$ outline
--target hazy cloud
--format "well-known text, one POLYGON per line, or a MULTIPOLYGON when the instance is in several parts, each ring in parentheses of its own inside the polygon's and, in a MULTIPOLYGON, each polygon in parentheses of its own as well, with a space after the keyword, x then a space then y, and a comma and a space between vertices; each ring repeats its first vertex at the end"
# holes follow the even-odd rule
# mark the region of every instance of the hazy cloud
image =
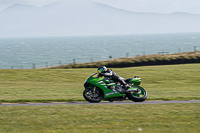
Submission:
POLYGON ((20 4, 31 5, 39 7, 44 5, 49 4, 56 1, 60 1, 58 0, 0 0, 0 10, 6 9, 5 8, 15 4, 20 4))
MULTIPOLYGON (((0 12, 0 37, 14 37, 37 36, 65 36, 88 35, 100 35, 123 34, 131 34, 154 33, 163 33, 186 32, 200 32, 200 15, 189 14, 185 13, 162 14, 140 13, 135 13, 137 11, 143 12, 147 11, 152 12, 152 11, 159 12, 169 12, 173 10, 177 9, 176 11, 192 11, 196 8, 197 12, 200 9, 198 4, 199 3, 193 0, 190 0, 191 3, 186 6, 187 0, 173 0, 174 2, 172 6, 172 0, 109 0, 104 1, 109 5, 126 10, 130 10, 135 11, 134 13, 121 10, 112 7, 97 3, 92 0, 61 0, 55 3, 45 6, 39 8, 35 7, 27 6, 26 5, 38 5, 43 3, 41 2, 51 2, 53 1, 35 0, 7 0, 5 1, 0 0, 0 6, 4 1, 4 4, 8 2, 13 3, 27 4, 25 5, 18 5, 12 6, 6 10, 0 12), (179 2, 182 1, 183 3, 179 2)), ((97 0, 102 2, 104 0, 97 0)))
POLYGON ((147 12, 160 13, 164 13, 181 12, 186 12, 191 13, 200 14, 200 1, 198 0, 94 0, 94 1, 110 5, 115 7, 118 8, 135 12, 147 12))
POLYGON ((54 2, 55 1, 59 1, 57 0, 0 0, 0 4, 16 4, 17 3, 31 5, 41 5, 54 2))
MULTIPOLYGON (((117 8, 135 12, 144 12, 159 13, 163 13, 182 12, 186 12, 191 13, 200 14, 200 0, 92 0, 90 1, 94 1, 106 4, 117 8)), ((61 1, 59 0, 0 0, 0 10, 7 7, 17 3, 22 4, 29 5, 33 5, 39 7, 44 5, 49 4, 56 1, 61 1)), ((69 0, 65 0, 67 1, 69 0)), ((75 1, 77 0, 73 0, 75 1)))

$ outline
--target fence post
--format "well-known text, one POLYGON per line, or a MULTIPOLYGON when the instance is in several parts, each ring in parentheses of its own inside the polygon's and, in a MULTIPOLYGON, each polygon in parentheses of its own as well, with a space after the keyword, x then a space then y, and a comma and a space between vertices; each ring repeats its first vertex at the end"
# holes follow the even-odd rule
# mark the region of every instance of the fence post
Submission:
POLYGON ((37 68, 36 67, 35 63, 31 64, 33 65, 33 69, 37 68))
POLYGON ((59 63, 60 67, 62 63, 61 62, 60 60, 59 63))
POLYGON ((181 53, 181 48, 178 49, 179 53, 181 53))
POLYGON ((143 56, 145 56, 145 51, 143 51, 143 56))
POLYGON ((197 46, 194 46, 194 52, 198 51, 197 50, 197 46))
POLYGON ((76 59, 73 59, 73 64, 76 64, 76 59))
POLYGON ((128 58, 129 57, 129 53, 126 53, 126 57, 128 58))

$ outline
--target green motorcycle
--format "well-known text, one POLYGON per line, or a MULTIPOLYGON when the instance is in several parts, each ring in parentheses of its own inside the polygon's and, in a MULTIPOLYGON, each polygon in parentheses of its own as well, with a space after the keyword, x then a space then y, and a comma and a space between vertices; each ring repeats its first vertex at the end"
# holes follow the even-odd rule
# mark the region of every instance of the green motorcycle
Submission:
POLYGON ((97 103, 103 100, 111 102, 116 101, 120 101, 124 100, 129 99, 135 102, 142 102, 146 100, 147 96, 147 92, 143 87, 139 86, 141 82, 141 78, 137 77, 126 79, 125 82, 131 86, 129 89, 125 90, 122 85, 118 82, 111 80, 108 78, 103 78, 99 77, 97 73, 95 73, 90 76, 87 79, 84 84, 85 89, 83 92, 83 97, 89 102, 93 103, 97 103), (98 76, 95 76, 96 75, 98 76))

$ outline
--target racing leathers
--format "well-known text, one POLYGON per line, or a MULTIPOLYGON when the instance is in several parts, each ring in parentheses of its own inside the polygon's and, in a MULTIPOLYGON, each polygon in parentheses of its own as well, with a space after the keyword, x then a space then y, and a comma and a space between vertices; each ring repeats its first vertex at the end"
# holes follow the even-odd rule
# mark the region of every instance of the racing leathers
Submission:
POLYGON ((118 75, 113 71, 111 69, 107 69, 107 71, 105 71, 99 74, 99 76, 109 77, 109 78, 113 80, 121 83, 124 87, 126 89, 130 88, 130 87, 124 80, 124 78, 123 78, 118 75))

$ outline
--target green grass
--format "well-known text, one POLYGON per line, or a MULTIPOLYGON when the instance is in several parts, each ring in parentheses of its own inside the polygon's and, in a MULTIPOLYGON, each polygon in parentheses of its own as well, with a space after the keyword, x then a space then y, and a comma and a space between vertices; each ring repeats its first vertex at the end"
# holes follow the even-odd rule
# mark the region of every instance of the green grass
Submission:
MULTIPOLYGON (((67 105, 45 106, 0 106, 0 133, 76 133, 101 132, 105 133, 118 132, 128 133, 132 132, 157 133, 189 133, 200 133, 200 103, 190 103, 182 104, 160 104, 128 105, 67 105)), ((96 72, 96 69, 85 69, 46 69, 24 70, 0 70, 0 102, 35 102, 68 101, 84 101, 82 96, 83 84, 86 78, 93 73, 96 72)), ((199 78, 200 80, 200 64, 187 64, 183 65, 150 66, 141 67, 123 68, 120 69, 116 68, 113 69, 116 73, 125 78, 133 77, 136 75, 142 78, 142 85, 148 92, 148 100, 191 100, 200 99, 199 78)))
MULTIPOLYGON (((92 68, 83 68, 81 69, 45 69, 23 70, 0 70, 0 102, 35 102, 70 101, 84 101, 82 94, 84 89, 83 84, 87 77, 96 72, 96 69, 92 68)), ((200 75, 200 64, 186 64, 182 65, 176 65, 154 66, 137 67, 123 68, 115 68, 113 69, 116 73, 125 78, 130 78, 136 75, 142 78, 142 86, 147 90, 148 94, 148 100, 191 100, 200 99, 200 88, 199 90, 200 82, 199 83, 200 75)))
POLYGON ((146 133, 200 133, 200 103, 194 103, 186 104, 162 104, 128 105, 130 104, 124 105, 67 105, 45 106, 4 106, 0 107, 0 132, 3 133, 69 133, 108 133, 119 132, 128 133, 132 132, 137 133, 141 132, 146 133))

